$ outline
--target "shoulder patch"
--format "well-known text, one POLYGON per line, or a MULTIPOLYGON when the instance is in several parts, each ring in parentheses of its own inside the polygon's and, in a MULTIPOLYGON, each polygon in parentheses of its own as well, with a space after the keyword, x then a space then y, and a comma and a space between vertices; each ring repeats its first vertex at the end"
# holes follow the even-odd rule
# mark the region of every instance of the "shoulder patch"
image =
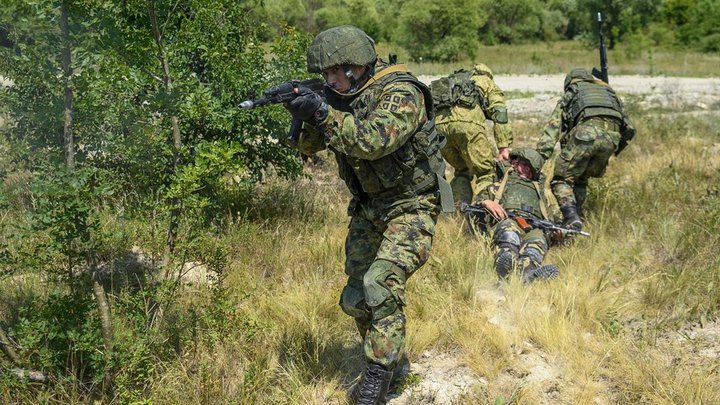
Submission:
POLYGON ((393 112, 397 110, 398 109, 400 105, 401 97, 397 95, 393 96, 389 95, 386 95, 383 99, 382 105, 382 109, 388 110, 393 112))

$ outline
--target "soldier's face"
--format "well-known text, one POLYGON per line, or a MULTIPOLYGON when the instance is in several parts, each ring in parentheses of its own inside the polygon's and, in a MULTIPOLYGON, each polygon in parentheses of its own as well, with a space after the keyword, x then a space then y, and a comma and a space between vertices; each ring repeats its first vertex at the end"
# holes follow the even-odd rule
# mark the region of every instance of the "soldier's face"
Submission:
POLYGON ((524 177, 528 179, 532 179, 533 177, 532 168, 528 162, 523 159, 518 159, 516 158, 511 161, 512 165, 519 174, 524 177))
MULTIPOLYGON (((322 74, 327 84, 339 93, 345 93, 351 88, 351 80, 340 66, 336 66, 325 70, 322 74)), ((362 76, 366 67, 360 66, 350 66, 350 69, 353 75, 356 79, 362 76)))

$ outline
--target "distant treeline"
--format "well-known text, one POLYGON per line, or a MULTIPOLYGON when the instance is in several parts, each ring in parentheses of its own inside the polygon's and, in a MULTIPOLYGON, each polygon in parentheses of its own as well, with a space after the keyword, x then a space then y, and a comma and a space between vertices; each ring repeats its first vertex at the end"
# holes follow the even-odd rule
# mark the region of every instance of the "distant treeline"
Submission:
POLYGON ((378 41, 395 43, 407 49, 414 60, 454 61, 465 57, 472 58, 479 44, 491 45, 567 39, 594 39, 597 34, 596 12, 601 12, 605 23, 604 33, 610 48, 627 41, 642 42, 644 46, 685 47, 706 52, 720 52, 720 0, 446 0, 441 2, 434 0, 259 0, 260 12, 266 24, 268 36, 281 31, 284 25, 291 25, 312 34, 336 25, 353 24, 363 29, 378 41))

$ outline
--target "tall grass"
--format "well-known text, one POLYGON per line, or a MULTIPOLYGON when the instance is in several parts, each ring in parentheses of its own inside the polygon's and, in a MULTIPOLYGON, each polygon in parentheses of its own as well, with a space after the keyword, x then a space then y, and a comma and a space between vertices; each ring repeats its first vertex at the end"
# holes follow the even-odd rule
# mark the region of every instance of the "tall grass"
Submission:
MULTIPOLYGON (((637 138, 618 158, 612 158, 605 178, 591 180, 586 225, 592 236, 551 250, 546 261, 557 264, 562 272, 557 280, 526 286, 515 278, 500 284, 492 268, 492 253, 488 239, 468 237, 458 217, 441 217, 430 261, 408 281, 408 334, 407 351, 412 362, 426 353, 450 353, 484 380, 461 403, 570 404, 600 403, 705 404, 720 403, 720 380, 716 358, 699 348, 718 346, 690 332, 717 321, 720 302, 719 203, 720 161, 720 119, 712 114, 695 117, 678 115, 669 120, 665 112, 636 112, 637 138), (548 374, 546 379, 525 378, 538 369, 548 374)), ((177 305, 165 317, 173 321, 150 340, 153 348, 165 348, 137 360, 145 373, 139 380, 120 375, 137 388, 112 402, 144 401, 161 404, 227 403, 232 404, 345 404, 347 391, 363 367, 361 346, 353 323, 336 305, 345 280, 343 270, 347 193, 336 177, 333 161, 326 154, 323 165, 309 168, 314 176, 291 183, 272 179, 246 201, 249 208, 242 216, 227 216, 216 233, 208 234, 206 243, 229 253, 218 285, 185 287, 177 305)), ((19 386, 0 378, 0 402, 38 403, 82 403, 87 399, 63 381, 49 387, 19 386)), ((13 306, 40 296, 47 282, 36 276, 18 276, 0 281, 2 323, 12 322, 13 306)), ((523 122, 517 145, 532 145, 539 122, 523 122)), ((118 312, 126 306, 116 304, 137 296, 120 290, 113 298, 118 312)), ((131 314, 116 313, 121 324, 131 324, 131 314)), ((130 326, 119 327, 131 341, 130 326)))

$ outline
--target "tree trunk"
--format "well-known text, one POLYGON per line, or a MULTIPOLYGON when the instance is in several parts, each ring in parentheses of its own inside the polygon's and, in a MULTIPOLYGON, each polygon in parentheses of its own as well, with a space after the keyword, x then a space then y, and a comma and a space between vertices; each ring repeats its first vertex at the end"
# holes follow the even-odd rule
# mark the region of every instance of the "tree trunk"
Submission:
POLYGON ((1 325, 0 327, 0 348, 9 360, 14 364, 19 364, 19 357, 15 351, 12 343, 5 332, 1 325))
MULTIPOLYGON (((148 13, 152 27, 154 40, 156 44, 158 52, 158 60, 160 61, 163 73, 163 82, 165 91, 168 95, 172 94, 173 88, 173 81, 163 43, 163 34, 160 30, 155 11, 155 4, 154 0, 147 0, 146 2, 148 13)), ((170 272, 172 257, 175 250, 177 231, 180 215, 179 201, 175 198, 170 201, 171 205, 170 218, 167 232, 165 249, 163 257, 163 264, 166 278, 170 272)), ((172 151, 173 149, 172 170, 173 175, 177 173, 178 166, 180 165, 180 151, 182 147, 182 141, 178 116, 172 115, 170 120, 173 134, 172 151)))
MULTIPOLYGON (((112 322, 112 317, 106 293, 103 286, 100 281, 99 274, 99 269, 97 268, 96 259, 93 253, 90 253, 89 263, 91 267, 93 294, 97 305, 101 323, 101 328, 105 350, 105 356, 109 356, 113 350, 114 340, 114 330, 112 322)), ((103 378, 103 391, 111 386, 112 380, 112 374, 105 370, 103 378)))
POLYGON ((71 59, 71 46, 69 29, 68 24, 68 14, 67 5, 64 0, 60 6, 60 24, 62 40, 62 48, 61 52, 62 58, 63 81, 64 91, 64 145, 67 168, 72 172, 75 168, 73 126, 73 93, 71 85, 72 74, 71 59))

